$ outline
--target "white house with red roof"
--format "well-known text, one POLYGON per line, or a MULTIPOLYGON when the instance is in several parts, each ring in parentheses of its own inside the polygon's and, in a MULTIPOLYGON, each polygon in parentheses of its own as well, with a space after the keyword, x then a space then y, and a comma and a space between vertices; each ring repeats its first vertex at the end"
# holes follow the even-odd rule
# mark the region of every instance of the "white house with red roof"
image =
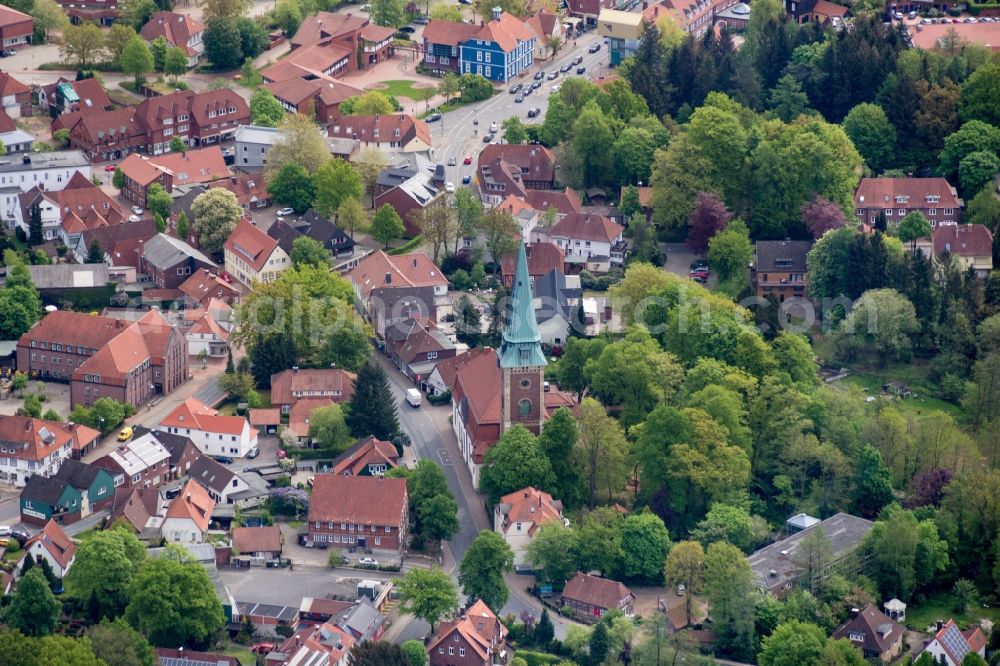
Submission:
POLYGON ((106 193, 81 172, 75 172, 62 190, 51 191, 41 185, 18 195, 18 204, 12 211, 15 225, 28 234, 32 211, 36 209, 41 220, 43 239, 60 239, 69 247, 75 246, 81 234, 86 230, 121 224, 127 221, 127 216, 117 201, 106 193))
POLYGON ((572 213, 564 216, 549 229, 548 238, 563 250, 566 264, 593 271, 607 272, 613 264, 619 266, 624 263, 625 249, 623 238, 624 227, 603 216, 583 213, 572 213))
POLYGON ((0 480, 22 488, 32 475, 55 476, 63 460, 73 457, 73 451, 79 451, 93 444, 100 437, 97 431, 85 426, 67 424, 24 416, 2 415, 0 419, 0 480))
POLYGON ((523 564, 527 562, 527 548, 539 528, 544 524, 554 522, 568 523, 562 512, 562 502, 554 499, 550 494, 532 487, 528 487, 504 496, 494 508, 494 531, 501 535, 514 552, 514 564, 523 564))
POLYGON ((153 14, 140 31, 140 36, 148 42, 152 42, 159 37, 163 37, 171 46, 179 48, 183 50, 188 59, 188 67, 193 68, 197 65, 204 51, 203 34, 207 26, 185 14, 165 11, 160 11, 153 14))
POLYGON ((979 626, 962 632, 953 620, 949 621, 943 625, 939 622, 937 632, 923 650, 933 658, 935 665, 942 662, 948 666, 960 666, 967 655, 973 653, 985 659, 986 638, 979 626))
POLYGON ((961 270, 973 269, 979 278, 986 278, 993 268, 993 234, 986 226, 978 224, 940 225, 932 231, 932 236, 919 239, 916 243, 916 248, 923 251, 926 256, 937 257, 944 253, 949 253, 956 261, 961 270))
POLYGON ((158 424, 157 430, 188 437, 203 454, 236 457, 243 457, 257 445, 257 431, 251 427, 246 418, 237 416, 220 415, 218 411, 209 407, 194 397, 190 397, 179 405, 158 424))
POLYGON ((933 227, 959 223, 964 202, 958 197, 957 190, 941 177, 927 178, 862 178, 855 192, 855 209, 858 222, 869 225, 875 224, 880 213, 884 214, 887 224, 891 226, 900 222, 903 217, 912 212, 921 212, 933 227))
POLYGON ((188 344, 188 355, 193 356, 199 356, 204 352, 208 357, 215 358, 225 357, 229 349, 228 342, 230 331, 228 321, 232 308, 223 302, 213 298, 209 303, 209 307, 197 310, 200 314, 185 334, 188 344))
POLYGON ((188 480, 177 496, 170 502, 160 527, 161 536, 169 543, 201 543, 209 527, 211 516, 216 504, 205 488, 194 480, 188 480))
POLYGON ((54 574, 62 579, 74 563, 77 546, 54 520, 49 520, 40 532, 29 539, 25 544, 25 554, 19 562, 19 570, 23 569, 25 558, 30 556, 37 563, 47 560, 54 574))
POLYGON ((286 655, 283 664, 302 665, 347 666, 349 652, 356 642, 352 634, 331 622, 318 625, 306 625, 276 648, 276 652, 286 655))
POLYGON ((280 273, 292 265, 291 259, 277 241, 244 217, 237 224, 224 244, 225 271, 245 285, 249 286, 256 282, 267 283, 276 279, 280 273))

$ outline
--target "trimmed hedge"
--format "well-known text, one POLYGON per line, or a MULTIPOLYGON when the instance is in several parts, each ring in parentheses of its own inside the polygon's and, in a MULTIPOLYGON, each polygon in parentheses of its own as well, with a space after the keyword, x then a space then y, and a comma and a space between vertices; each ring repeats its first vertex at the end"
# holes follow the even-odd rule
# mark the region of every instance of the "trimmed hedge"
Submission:
POLYGON ((521 650, 517 650, 515 656, 523 659, 527 662, 528 666, 547 666, 558 663, 564 659, 554 655, 545 653, 521 650))
POLYGON ((418 235, 398 248, 388 250, 385 254, 392 255, 396 255, 405 254, 414 250, 423 243, 423 235, 418 235))

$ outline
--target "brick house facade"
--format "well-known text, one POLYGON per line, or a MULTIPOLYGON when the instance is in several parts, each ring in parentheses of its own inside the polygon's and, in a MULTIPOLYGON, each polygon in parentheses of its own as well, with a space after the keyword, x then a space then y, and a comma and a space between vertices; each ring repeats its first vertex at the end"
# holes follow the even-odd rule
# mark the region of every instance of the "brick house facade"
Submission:
POLYGON ((308 517, 308 531, 310 540, 339 548, 366 548, 380 550, 400 551, 405 544, 408 520, 408 502, 405 479, 364 476, 344 476, 329 474, 318 474, 315 479, 308 517))

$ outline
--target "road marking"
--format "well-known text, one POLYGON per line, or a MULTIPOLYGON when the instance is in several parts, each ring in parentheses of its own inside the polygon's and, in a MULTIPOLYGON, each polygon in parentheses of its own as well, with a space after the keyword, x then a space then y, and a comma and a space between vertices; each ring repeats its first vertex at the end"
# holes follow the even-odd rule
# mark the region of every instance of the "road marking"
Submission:
POLYGON ((445 449, 436 449, 438 456, 441 461, 442 465, 450 466, 453 465, 450 456, 449 452, 445 449))

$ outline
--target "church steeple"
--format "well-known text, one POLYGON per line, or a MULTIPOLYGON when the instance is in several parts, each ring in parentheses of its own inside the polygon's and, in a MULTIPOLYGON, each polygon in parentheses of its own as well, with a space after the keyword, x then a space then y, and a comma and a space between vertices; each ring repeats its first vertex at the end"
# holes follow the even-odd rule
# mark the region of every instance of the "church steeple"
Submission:
POLYGON ((519 246, 516 268, 510 298, 507 323, 502 332, 502 342, 497 356, 501 374, 501 429, 505 430, 515 424, 521 424, 534 433, 539 433, 544 419, 544 368, 547 363, 541 348, 541 337, 536 320, 527 261, 526 249, 523 240, 519 246))
POLYGON ((502 333, 502 342, 499 355, 501 368, 525 367, 545 367, 546 361, 540 345, 541 338, 537 324, 529 275, 525 245, 523 240, 519 245, 516 267, 510 299, 509 317, 502 333))

